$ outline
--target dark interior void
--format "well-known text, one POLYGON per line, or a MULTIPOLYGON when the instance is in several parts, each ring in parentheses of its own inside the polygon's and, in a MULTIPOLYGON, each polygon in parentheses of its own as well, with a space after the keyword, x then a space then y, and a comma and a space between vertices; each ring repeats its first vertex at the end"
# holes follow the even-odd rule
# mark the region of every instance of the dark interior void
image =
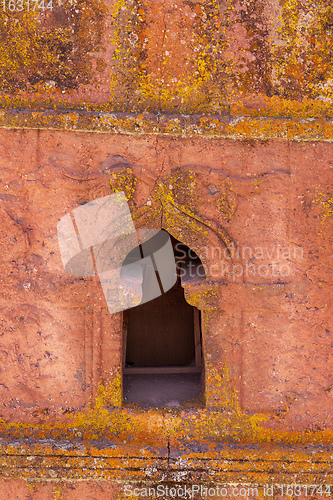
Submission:
POLYGON ((125 402, 139 404, 146 406, 162 406, 177 407, 187 402, 197 401, 202 391, 202 365, 200 313, 197 309, 187 303, 184 296, 184 290, 181 285, 181 267, 189 258, 202 264, 195 253, 189 257, 190 249, 171 237, 178 273, 176 283, 170 290, 156 298, 124 312, 124 340, 126 344, 126 353, 124 357, 123 393, 125 402), (179 260, 183 261, 178 265, 179 260))
POLYGON ((131 367, 183 366, 195 364, 194 321, 193 308, 185 301, 183 288, 173 288, 159 297, 151 301, 134 308, 128 311, 126 366, 131 367))

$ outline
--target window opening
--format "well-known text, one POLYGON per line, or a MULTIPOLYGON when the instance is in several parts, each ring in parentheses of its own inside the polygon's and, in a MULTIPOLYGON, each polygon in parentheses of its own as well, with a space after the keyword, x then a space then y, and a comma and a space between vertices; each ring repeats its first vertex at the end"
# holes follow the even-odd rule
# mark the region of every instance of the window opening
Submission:
POLYGON ((200 322, 201 318, 200 311, 186 302, 182 285, 183 280, 204 279, 204 271, 200 260, 197 255, 186 246, 171 236, 177 271, 177 281, 169 291, 154 299, 124 312, 124 354, 123 359, 124 391, 124 400, 126 401, 157 406, 178 406, 188 400, 199 396, 201 392, 202 358, 202 338, 200 322))

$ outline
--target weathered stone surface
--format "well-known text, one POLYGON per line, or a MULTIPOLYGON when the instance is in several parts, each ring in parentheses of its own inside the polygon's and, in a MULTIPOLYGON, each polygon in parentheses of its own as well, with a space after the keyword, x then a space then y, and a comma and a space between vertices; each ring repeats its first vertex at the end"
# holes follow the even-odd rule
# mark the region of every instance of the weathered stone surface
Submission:
POLYGON ((74 484, 71 482, 49 482, 33 481, 25 482, 24 480, 16 479, 9 480, 3 479, 0 484, 2 494, 9 500, 13 500, 17 498, 21 500, 53 500, 54 498, 63 499, 78 500, 84 498, 89 498, 92 500, 96 500, 100 498, 106 498, 109 500, 115 500, 119 498, 118 493, 120 489, 119 485, 115 483, 108 483, 99 481, 79 482, 74 484))
MULTIPOLYGON (((330 4, 327 0, 305 3, 254 0, 248 3, 231 1, 203 0, 197 3, 184 0, 162 1, 82 0, 74 4, 67 0, 51 9, 24 9, 20 11, 5 1, 0 22, 5 42, 1 58, 0 86, 2 106, 12 108, 77 109, 131 112, 200 113, 225 114, 262 117, 257 123, 258 135, 270 129, 280 132, 279 121, 264 120, 268 116, 312 119, 316 117, 324 119, 332 116, 332 13, 330 4)), ((239 133, 248 135, 249 124, 239 119, 237 127, 239 133)), ((298 124, 291 121, 287 128, 307 128, 309 123, 298 124)), ((323 124, 315 123, 312 127, 314 133, 323 124)))
MULTIPOLYGON (((22 498, 53 498, 86 498, 103 495, 117 499, 124 495, 123 486, 113 483, 116 479, 125 482, 129 474, 133 481, 161 481, 166 473, 173 485, 184 472, 188 481, 206 484, 209 478, 204 464, 227 460, 219 448, 227 442, 250 443, 261 450, 265 442, 302 443, 331 443, 332 422, 332 234, 332 147, 331 143, 261 142, 146 135, 142 137, 45 130, 2 130, 0 153, 1 277, 1 328, 0 333, 2 434, 12 439, 26 437, 28 443, 18 458, 8 460, 8 450, 4 450, 2 474, 4 478, 17 477, 18 467, 24 466, 29 479, 70 478, 74 483, 32 483, 31 490, 18 480, 6 480, 6 498, 14 498, 17 490, 22 498), (207 281, 184 281, 186 300, 201 309, 205 368, 205 408, 144 411, 122 406, 121 375, 123 350, 122 313, 110 315, 97 277, 80 278, 64 273, 56 234, 58 220, 75 207, 117 191, 125 191, 136 227, 163 227, 199 255, 205 267, 207 281), (27 465, 34 441, 36 454, 55 454, 47 448, 52 439, 63 447, 78 440, 92 450, 81 459, 79 472, 71 457, 43 458, 43 470, 38 459, 33 468, 27 465), (117 440, 116 448, 96 447, 91 441, 101 439, 117 440), (89 453, 106 460, 96 472, 90 465, 89 453), (179 466, 193 454, 192 466, 179 466), (101 473, 106 482, 96 482, 101 473), (198 451, 190 448, 198 441, 198 451)), ((313 456, 307 451, 294 450, 289 473, 284 476, 286 457, 274 447, 251 476, 243 462, 251 463, 247 450, 226 472, 224 464, 214 469, 215 481, 265 484, 269 480, 288 483, 293 477, 307 483, 315 482, 311 467, 305 471, 302 464, 313 456), (264 474, 275 453, 280 453, 281 468, 264 474)), ((320 470, 322 482, 329 483, 329 457, 320 470)))
MULTIPOLYGON (((333 391, 332 338, 333 140, 332 7, 327 0, 306 3, 253 0, 249 2, 202 0, 64 1, 58 6, 21 12, 4 1, 1 14, 0 103, 0 189, 0 475, 0 495, 7 499, 103 498, 124 500, 126 480, 136 485, 215 483, 244 484, 332 484, 332 399, 333 391), (64 273, 55 229, 60 218, 87 202, 120 190, 126 194, 136 227, 161 227, 195 251, 205 266, 206 280, 191 278, 183 282, 186 300, 201 309, 206 390, 203 407, 143 410, 122 404, 123 314, 110 315, 97 277, 75 277, 64 273)), ((283 500, 293 494, 274 489, 271 499, 283 500)), ((333 494, 329 493, 310 492, 318 500, 333 494)), ((259 496, 245 491, 243 499, 259 496)))
MULTIPOLYGON (((160 225, 189 246, 202 258, 208 281, 215 284, 215 293, 207 292, 207 306, 200 298, 203 292, 187 290, 188 300, 203 309, 205 328, 206 364, 218 372, 226 362, 241 405, 245 411, 284 411, 285 425, 297 429, 331 426, 330 408, 332 307, 331 246, 332 230, 331 203, 332 181, 330 160, 333 146, 326 143, 305 145, 296 143, 284 145, 279 142, 253 143, 222 140, 156 138, 151 136, 142 138, 45 131, 2 131, 1 155, 2 271, 1 275, 2 317, 1 353, 3 361, 2 384, 2 417, 14 420, 30 419, 34 411, 65 412, 70 408, 81 410, 96 393, 99 381, 110 382, 120 367, 122 343, 119 314, 109 317, 97 278, 83 278, 67 275, 62 268, 56 234, 57 221, 69 211, 84 203, 112 192, 111 187, 126 191, 127 181, 112 173, 113 164, 125 165, 136 181, 129 192, 131 209, 137 226, 160 225), (105 169, 105 159, 113 156, 122 157, 105 169)), ((207 396, 207 405, 224 404, 213 382, 214 396, 207 396)))

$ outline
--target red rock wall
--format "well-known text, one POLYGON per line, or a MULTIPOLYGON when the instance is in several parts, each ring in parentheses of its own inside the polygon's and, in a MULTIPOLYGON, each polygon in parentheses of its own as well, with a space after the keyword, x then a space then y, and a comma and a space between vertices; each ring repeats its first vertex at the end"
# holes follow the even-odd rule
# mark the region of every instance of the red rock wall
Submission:
MULTIPOLYGON (((3 131, 1 154, 2 270, 1 274, 2 318, 1 354, 2 358, 2 417, 11 421, 30 419, 41 412, 63 412, 69 409, 83 409, 91 396, 96 394, 99 381, 110 382, 120 366, 122 353, 121 312, 110 316, 97 278, 77 278, 66 274, 61 263, 56 230, 58 220, 73 208, 111 192, 112 162, 105 159, 120 154, 137 181, 130 201, 136 224, 143 227, 152 216, 153 225, 160 225, 162 208, 162 226, 197 252, 206 267, 207 286, 186 285, 188 301, 204 310, 206 370, 219 373, 226 364, 243 409, 249 411, 282 411, 290 428, 301 429, 331 425, 332 347, 331 291, 332 185, 331 168, 332 145, 326 143, 262 142, 198 139, 178 139, 149 136, 138 138, 128 136, 48 131, 3 131), (234 254, 231 259, 224 249, 229 247, 234 254)), ((221 405, 223 391, 211 383, 207 389, 207 406, 221 405)))
MULTIPOLYGON (((333 384, 332 349, 333 128, 332 115, 332 7, 328 0, 311 2, 183 0, 65 1, 50 10, 0 12, 0 29, 3 41, 0 57, 0 254, 0 340, 1 494, 7 499, 102 498, 123 499, 126 480, 139 484, 164 482, 265 484, 272 483, 332 484, 332 406, 333 384), (77 278, 64 273, 56 233, 58 220, 79 205, 117 191, 125 191, 136 227, 162 227, 197 252, 206 268, 206 283, 184 282, 186 300, 201 310, 205 373, 204 407, 173 410, 126 408, 122 405, 122 313, 109 314, 98 278, 77 278)), ((287 498, 275 488, 275 499, 287 498)))

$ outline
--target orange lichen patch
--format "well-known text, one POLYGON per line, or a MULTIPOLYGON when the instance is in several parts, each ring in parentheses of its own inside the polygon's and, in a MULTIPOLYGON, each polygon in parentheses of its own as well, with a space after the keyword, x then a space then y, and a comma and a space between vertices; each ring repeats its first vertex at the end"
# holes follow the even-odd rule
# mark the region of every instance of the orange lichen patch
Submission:
POLYGON ((70 432, 63 429, 63 434, 54 440, 49 430, 38 429, 34 434, 20 434, 21 441, 13 441, 13 434, 2 440, 0 451, 3 477, 85 479, 91 478, 126 480, 155 479, 160 480, 167 471, 183 471, 183 479, 191 480, 198 474, 210 470, 210 480, 239 480, 244 473, 248 481, 267 481, 273 474, 289 483, 290 474, 295 474, 306 483, 318 484, 331 478, 332 453, 329 444, 333 443, 332 432, 298 432, 271 431, 260 426, 264 416, 242 414, 240 410, 229 411, 197 409, 188 410, 152 409, 144 411, 135 408, 125 409, 110 412, 109 425, 103 432, 89 431, 90 421, 82 428, 73 428, 70 432), (23 436, 34 439, 23 440, 23 436))
POLYGON ((126 444, 111 447, 101 447, 101 443, 96 443, 97 446, 75 445, 68 450, 64 442, 61 450, 55 443, 51 445, 32 443, 10 448, 5 443, 1 450, 3 456, 2 463, 2 477, 14 477, 48 479, 79 480, 95 478, 96 479, 128 481, 146 480, 151 484, 162 480, 172 482, 180 479, 188 483, 192 481, 196 484, 207 483, 207 478, 211 481, 236 481, 263 484, 274 476, 276 482, 290 483, 290 475, 296 474, 301 484, 324 484, 332 481, 330 450, 323 447, 311 449, 311 453, 304 447, 274 447, 267 445, 259 448, 243 445, 229 446, 226 442, 222 447, 214 443, 209 444, 201 443, 206 451, 194 451, 200 449, 200 443, 194 442, 192 446, 185 443, 175 449, 170 442, 170 454, 165 450, 160 449, 158 454, 150 455, 147 449, 139 447, 132 441, 132 456, 126 444))
POLYGON ((282 120, 270 118, 255 118, 251 119, 244 117, 236 119, 226 126, 226 135, 230 135, 239 138, 248 138, 261 139, 278 138, 294 140, 310 141, 319 140, 326 140, 331 141, 333 138, 333 125, 330 121, 309 119, 299 120, 282 120))
POLYGON ((41 90, 46 93, 55 89, 71 89, 90 82, 93 75, 92 66, 92 53, 101 51, 106 8, 102 0, 89 1, 85 0, 65 1, 60 5, 54 5, 46 0, 44 4, 44 9, 36 8, 36 3, 20 2, 24 8, 19 11, 19 5, 13 11, 7 6, 6 10, 2 9, 0 20, 1 41, 0 72, 0 90, 15 93, 19 90, 27 90, 32 91, 41 90))
POLYGON ((0 113, 0 127, 6 128, 31 129, 45 129, 127 134, 132 135, 155 134, 191 137, 195 136, 211 138, 215 137, 245 139, 249 138, 258 139, 274 139, 278 138, 301 141, 333 141, 333 121, 322 118, 296 118, 292 119, 264 117, 251 117, 241 116, 233 118, 210 116, 186 116, 182 115, 178 118, 166 115, 158 115, 147 113, 140 114, 110 113, 85 112, 80 110, 64 111, 20 111, 3 109, 0 113))
POLYGON ((318 100, 305 97, 299 100, 294 100, 275 96, 269 97, 259 94, 245 98, 233 99, 230 104, 230 112, 231 116, 273 117, 286 118, 329 118, 333 117, 333 106, 331 100, 318 100))

